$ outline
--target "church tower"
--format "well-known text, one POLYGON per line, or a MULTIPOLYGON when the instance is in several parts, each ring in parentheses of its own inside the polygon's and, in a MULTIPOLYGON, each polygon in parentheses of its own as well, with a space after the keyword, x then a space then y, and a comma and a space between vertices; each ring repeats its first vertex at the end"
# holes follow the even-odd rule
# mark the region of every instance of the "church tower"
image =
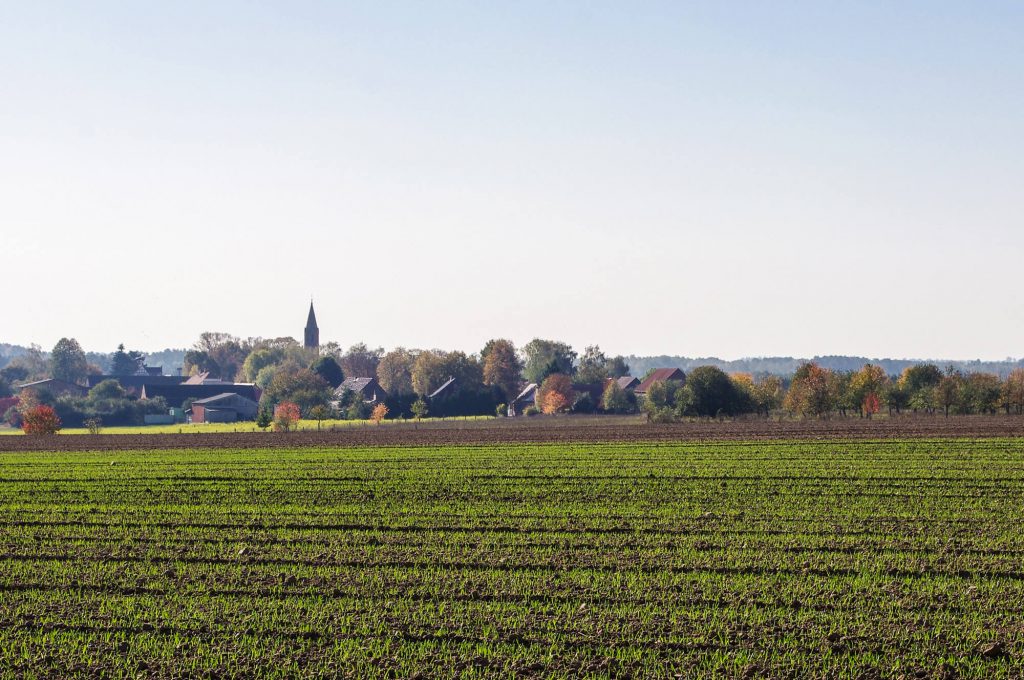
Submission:
POLYGON ((319 331, 313 306, 313 303, 311 299, 306 327, 304 333, 304 347, 308 349, 317 349, 319 346, 319 331))

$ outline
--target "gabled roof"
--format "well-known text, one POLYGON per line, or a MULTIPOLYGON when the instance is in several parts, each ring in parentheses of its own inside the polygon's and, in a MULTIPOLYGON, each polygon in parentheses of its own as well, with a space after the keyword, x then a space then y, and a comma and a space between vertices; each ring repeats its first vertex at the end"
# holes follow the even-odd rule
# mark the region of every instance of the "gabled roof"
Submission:
POLYGON ((455 378, 449 378, 448 380, 432 393, 428 395, 428 399, 432 399, 442 395, 446 392, 453 388, 455 384, 455 378))
POLYGON ((201 385, 205 382, 209 375, 209 371, 205 372, 201 372, 191 376, 181 384, 194 385, 201 385))
POLYGON ((233 392, 226 392, 214 396, 193 401, 193 404, 206 405, 216 404, 218 402, 234 398, 240 398, 249 401, 253 401, 237 393, 233 392))
POLYGON ((173 407, 178 406, 188 399, 205 399, 226 394, 228 389, 233 393, 258 403, 262 391, 253 383, 236 383, 236 384, 198 385, 186 385, 182 384, 168 385, 144 385, 140 397, 147 399, 162 397, 167 401, 168 405, 173 407))
POLYGON ((518 402, 522 401, 526 399, 530 399, 534 398, 538 387, 537 383, 528 383, 516 398, 515 401, 518 402))
POLYGON ((15 386, 17 390, 21 390, 28 388, 43 387, 62 392, 74 392, 77 394, 85 394, 88 390, 84 386, 57 379, 49 378, 15 386))
POLYGON ((374 377, 354 377, 352 378, 347 378, 334 390, 334 394, 338 397, 342 397, 346 391, 362 394, 364 398, 369 398, 375 400, 382 400, 388 397, 387 393, 379 384, 374 377))
POLYGON ((645 394, 655 382, 666 382, 670 381, 681 382, 685 382, 685 374, 680 368, 663 368, 656 369, 635 388, 635 393, 645 394))
POLYGON ((627 390, 635 388, 640 384, 640 380, 638 378, 631 376, 622 376, 616 380, 620 388, 627 390))

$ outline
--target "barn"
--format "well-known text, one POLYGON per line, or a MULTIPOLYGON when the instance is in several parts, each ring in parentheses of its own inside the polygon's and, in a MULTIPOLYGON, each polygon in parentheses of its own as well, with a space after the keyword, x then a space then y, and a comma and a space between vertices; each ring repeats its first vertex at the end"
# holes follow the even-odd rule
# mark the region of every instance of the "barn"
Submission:
POLYGON ((235 422, 239 420, 254 420, 258 411, 258 403, 236 393, 223 393, 215 396, 194 401, 191 407, 191 419, 193 423, 216 423, 235 422))

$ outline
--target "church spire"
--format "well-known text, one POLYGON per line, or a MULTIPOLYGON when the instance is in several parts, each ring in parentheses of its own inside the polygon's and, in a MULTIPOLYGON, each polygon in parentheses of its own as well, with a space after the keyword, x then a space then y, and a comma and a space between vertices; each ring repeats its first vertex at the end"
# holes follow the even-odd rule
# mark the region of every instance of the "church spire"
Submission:
POLYGON ((312 298, 311 300, 307 321, 304 334, 304 346, 308 349, 315 349, 319 347, 319 331, 314 310, 312 298))

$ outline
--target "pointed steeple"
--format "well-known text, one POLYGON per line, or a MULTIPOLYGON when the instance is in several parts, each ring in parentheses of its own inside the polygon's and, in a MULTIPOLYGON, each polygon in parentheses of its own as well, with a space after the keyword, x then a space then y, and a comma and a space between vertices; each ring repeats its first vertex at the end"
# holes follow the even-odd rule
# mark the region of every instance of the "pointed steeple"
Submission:
POLYGON ((312 298, 311 300, 307 321, 304 334, 304 346, 308 349, 314 349, 319 347, 319 331, 314 310, 312 298))

